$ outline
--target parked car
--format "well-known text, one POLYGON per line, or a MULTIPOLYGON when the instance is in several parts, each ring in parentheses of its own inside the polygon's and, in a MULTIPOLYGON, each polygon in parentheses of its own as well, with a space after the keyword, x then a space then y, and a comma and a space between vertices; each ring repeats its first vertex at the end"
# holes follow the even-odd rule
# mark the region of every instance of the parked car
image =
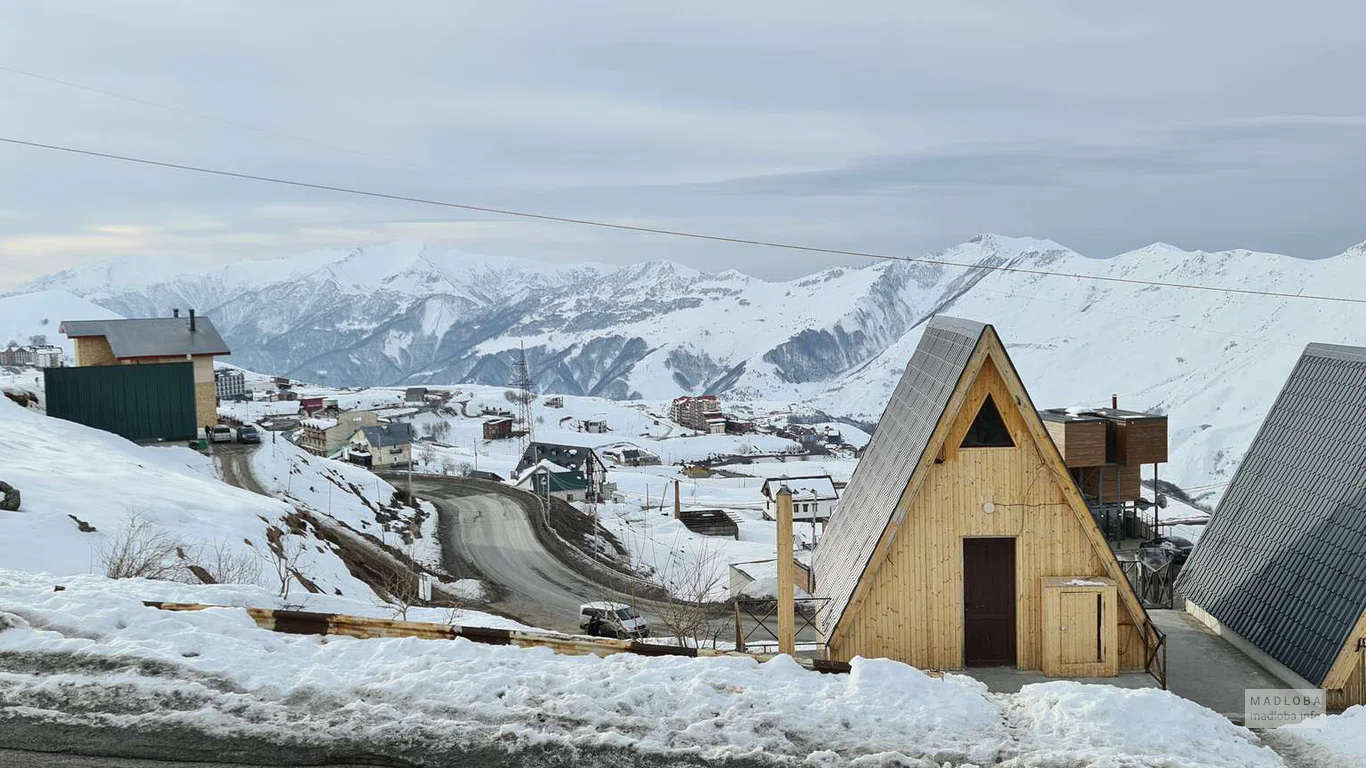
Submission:
POLYGON ((594 602, 580 605, 579 625, 588 635, 626 639, 649 637, 648 622, 633 608, 625 604, 609 602, 594 602))
POLYGON ((1140 550, 1157 550, 1165 553, 1171 562, 1179 566, 1185 562, 1193 550, 1194 544, 1189 540, 1183 537, 1172 535, 1164 535, 1143 543, 1140 550))
POLYGON ((234 437, 233 430, 227 425, 220 424, 214 427, 210 433, 209 438, 212 443, 229 443, 233 441, 234 437))
POLYGON ((257 428, 253 425, 244 425, 237 430, 237 442, 247 444, 257 444, 261 442, 261 435, 257 428))

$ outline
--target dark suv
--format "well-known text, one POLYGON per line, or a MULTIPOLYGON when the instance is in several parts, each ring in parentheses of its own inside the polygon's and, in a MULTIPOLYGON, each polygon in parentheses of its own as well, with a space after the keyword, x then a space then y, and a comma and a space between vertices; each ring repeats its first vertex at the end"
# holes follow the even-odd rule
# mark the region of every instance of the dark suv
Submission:
POLYGON ((237 430, 237 442, 247 444, 245 443, 257 444, 261 442, 261 436, 257 428, 252 425, 244 425, 237 430))

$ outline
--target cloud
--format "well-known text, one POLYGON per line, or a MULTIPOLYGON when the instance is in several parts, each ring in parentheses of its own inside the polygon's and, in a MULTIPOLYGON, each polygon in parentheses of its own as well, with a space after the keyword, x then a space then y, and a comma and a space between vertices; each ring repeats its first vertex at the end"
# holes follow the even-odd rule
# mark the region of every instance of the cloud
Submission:
MULTIPOLYGON (((392 8, 357 2, 107 3, 18 3, 0 29, 0 65, 89 86, 104 94, 0 70, 0 135, 252 173, 431 198, 757 238, 901 253, 936 249, 985 230, 1052 238, 1095 256, 1160 240, 1206 249, 1241 246, 1313 257, 1330 254, 1362 239, 1363 118, 1350 98, 1366 73, 1357 38, 1366 8, 1314 0, 1289 5, 1262 0, 1106 5, 1047 0, 1023 5, 966 0, 836 6, 814 0, 669 5, 607 1, 465 5, 416 0, 392 8)), ((822 267, 832 259, 491 217, 0 146, 0 291, 37 273, 105 257, 184 254, 209 261, 275 257, 318 247, 347 247, 399 238, 556 261, 674 258, 704 269, 736 268, 781 277, 822 267)))

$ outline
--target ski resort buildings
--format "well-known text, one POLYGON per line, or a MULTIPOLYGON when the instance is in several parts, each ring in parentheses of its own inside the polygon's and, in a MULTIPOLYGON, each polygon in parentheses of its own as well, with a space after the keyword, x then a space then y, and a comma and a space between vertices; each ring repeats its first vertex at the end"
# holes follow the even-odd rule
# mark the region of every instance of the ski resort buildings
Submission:
POLYGON ((669 416, 671 420, 685 427, 709 434, 724 434, 726 430, 726 418, 722 413, 715 395, 703 395, 701 396, 682 396, 674 399, 670 406, 669 416))
POLYGON ((956 669, 975 666, 1011 666, 1063 677, 1102 676, 1144 669, 1159 640, 1035 408, 993 326, 938 315, 927 326, 812 558, 816 597, 825 600, 817 615, 828 658, 887 657, 924 669, 956 669))
POLYGON ((1366 348, 1310 344, 1299 358, 1237 470, 1212 519, 1181 574, 1177 587, 1186 598, 1188 611, 1296 689, 1324 689, 1330 710, 1366 703, 1366 475, 1366 348))

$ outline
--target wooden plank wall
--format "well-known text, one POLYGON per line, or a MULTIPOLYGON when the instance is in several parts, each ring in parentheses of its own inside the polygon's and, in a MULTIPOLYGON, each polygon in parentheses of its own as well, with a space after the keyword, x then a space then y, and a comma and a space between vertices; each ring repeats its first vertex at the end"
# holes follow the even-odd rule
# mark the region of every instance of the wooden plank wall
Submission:
POLYGON ((1154 418, 1115 423, 1114 427, 1116 432, 1116 454, 1115 461, 1121 464, 1136 465, 1158 463, 1165 463, 1168 459, 1168 423, 1166 418, 1154 418))
POLYGON ((1103 503, 1112 503, 1116 501, 1116 472, 1118 471, 1119 486, 1118 491, 1120 501, 1133 501, 1141 496, 1141 466, 1116 465, 1118 466, 1080 468, 1076 471, 1078 486, 1084 495, 1099 497, 1103 503))
POLYGON ((1087 421, 1063 422, 1044 420, 1043 424, 1059 449, 1068 467, 1096 466, 1106 463, 1106 436, 1107 424, 1103 421, 1087 421))
MULTIPOLYGON (((1020 669, 1042 669, 1042 577, 1105 576, 1106 571, 1053 473, 1026 429, 1019 406, 989 358, 969 390, 965 404, 948 434, 942 462, 931 469, 918 494, 900 501, 904 520, 884 559, 875 554, 864 577, 870 589, 847 610, 838 634, 829 639, 830 659, 847 660, 855 656, 894 658, 924 669, 957 669, 963 667, 963 537, 996 536, 1016 537, 1017 649, 1020 669), (991 394, 1016 442, 1017 448, 957 448, 986 394, 991 394), (996 504, 993 513, 984 512, 985 501, 996 504)), ((1122 669, 1144 668, 1144 639, 1128 611, 1120 609, 1118 630, 1119 664, 1122 669)))
POLYGON ((1347 636, 1344 646, 1330 668, 1322 684, 1327 691, 1327 701, 1329 709, 1341 709, 1354 705, 1366 705, 1366 651, 1357 650, 1358 639, 1366 638, 1366 612, 1363 612, 1347 636))

